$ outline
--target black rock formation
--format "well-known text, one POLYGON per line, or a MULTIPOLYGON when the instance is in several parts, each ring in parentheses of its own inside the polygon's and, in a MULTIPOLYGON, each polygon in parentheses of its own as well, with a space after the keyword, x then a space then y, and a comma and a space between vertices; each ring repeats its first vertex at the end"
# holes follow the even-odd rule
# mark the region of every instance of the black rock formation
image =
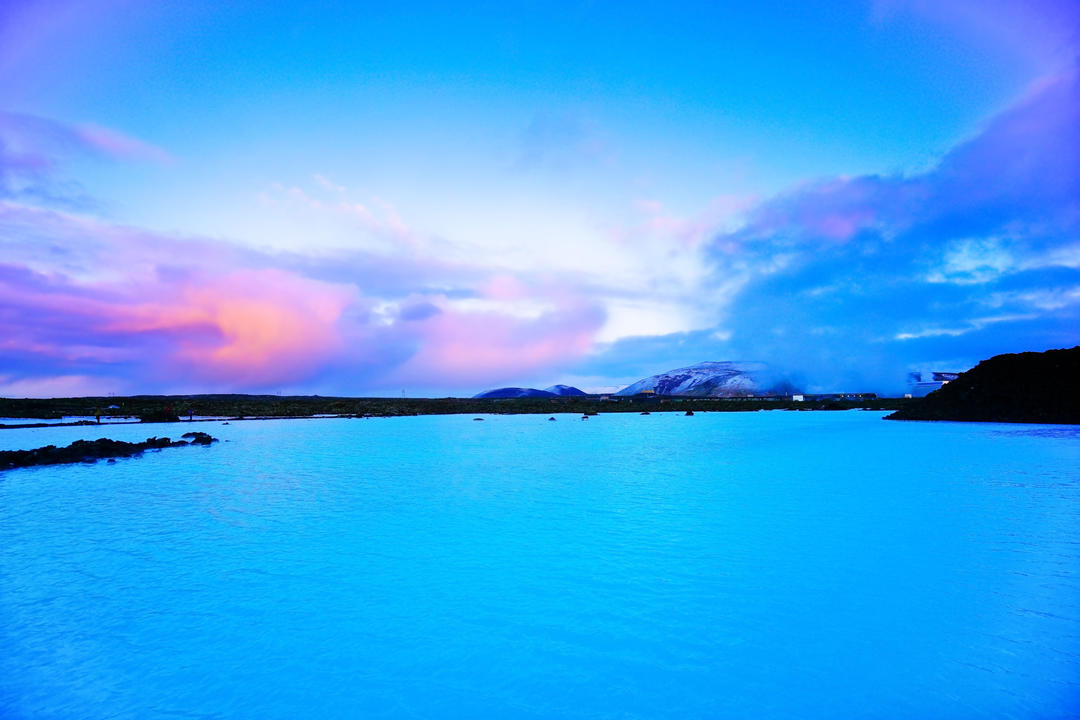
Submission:
POLYGON ((31 466, 87 462, 95 462, 100 459, 135 456, 146 450, 190 445, 209 445, 217 440, 204 432, 185 433, 184 438, 191 438, 190 443, 185 440, 173 441, 166 437, 162 438, 152 437, 143 442, 132 443, 104 438, 93 441, 79 440, 65 447, 58 447, 51 445, 31 450, 0 451, 0 471, 31 466))
POLYGON ((161 410, 152 410, 144 413, 139 416, 140 422, 145 423, 179 422, 179 416, 170 409, 161 410))
POLYGON ((982 362, 930 394, 894 412, 886 419, 909 420, 938 420, 1068 424, 1080 424, 1080 345, 1071 349, 1066 349, 998 355, 982 362))

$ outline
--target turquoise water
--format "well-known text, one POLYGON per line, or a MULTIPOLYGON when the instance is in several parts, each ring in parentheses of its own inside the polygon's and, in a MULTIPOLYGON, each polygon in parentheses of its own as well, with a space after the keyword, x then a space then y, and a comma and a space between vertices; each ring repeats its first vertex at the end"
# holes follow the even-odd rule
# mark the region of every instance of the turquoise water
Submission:
MULTIPOLYGON (((1059 718, 1080 716, 1080 430, 1061 427, 882 422, 879 413, 857 412, 603 415, 584 422, 570 416, 425 417, 197 424, 226 441, 208 448, 175 448, 116 463, 28 469, 0 474, 0 718, 580 717, 585 718, 1059 718)), ((0 450, 104 436, 130 440, 189 429, 161 425, 0 430, 0 450)))

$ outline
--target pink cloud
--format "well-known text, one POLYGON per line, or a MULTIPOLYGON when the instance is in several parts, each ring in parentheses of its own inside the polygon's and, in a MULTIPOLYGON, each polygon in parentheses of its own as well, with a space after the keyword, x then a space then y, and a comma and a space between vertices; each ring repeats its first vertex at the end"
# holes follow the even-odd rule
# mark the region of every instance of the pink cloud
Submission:
POLYGON ((687 249, 692 250, 709 240, 716 232, 717 228, 727 224, 753 206, 758 200, 757 196, 746 194, 725 194, 713 197, 706 208, 689 216, 685 216, 674 213, 660 201, 640 198, 635 201, 635 205, 645 216, 644 229, 650 233, 675 240, 687 249))
POLYGON ((355 298, 355 292, 347 287, 315 281, 275 269, 237 271, 223 277, 185 283, 174 300, 143 303, 122 310, 114 320, 101 328, 106 331, 128 333, 173 333, 178 341, 170 364, 197 377, 243 386, 261 386, 300 379, 319 367, 321 363, 340 352, 342 345, 338 324, 343 312, 355 298))
POLYGON ((1075 204, 1080 136, 1075 130, 1080 119, 1080 75, 1075 67, 1041 79, 1016 104, 991 119, 980 133, 949 151, 933 169, 914 175, 839 177, 803 184, 758 206, 749 215, 748 223, 736 232, 718 235, 716 246, 724 252, 734 243, 747 247, 754 244, 783 249, 803 247, 815 250, 853 240, 860 232, 869 231, 891 239, 919 224, 944 219, 952 225, 957 217, 983 220, 964 231, 975 235, 988 233, 983 224, 997 232, 996 219, 1005 216, 1044 216, 1047 208, 1070 208, 1075 204))
POLYGON ((167 152, 158 147, 108 128, 92 124, 84 124, 75 127, 74 131, 78 138, 88 146, 110 157, 121 159, 127 159, 146 160, 161 163, 170 163, 174 160, 167 152))
POLYGON ((528 293, 528 288, 519 280, 514 276, 503 274, 494 276, 483 288, 481 293, 488 298, 500 300, 516 300, 526 297, 528 293))
POLYGON ((727 252, 735 238, 741 238, 743 247, 748 238, 768 238, 770 243, 783 247, 812 246, 847 243, 863 231, 876 229, 883 223, 889 223, 896 227, 910 221, 916 211, 925 203, 929 190, 921 178, 870 176, 840 177, 801 185, 758 206, 748 213, 748 221, 739 231, 719 236, 727 252))
MULTIPOLYGON (((255 388, 305 379, 342 352, 341 315, 358 297, 353 286, 318 281, 276 268, 241 269, 224 273, 212 273, 205 267, 169 267, 156 263, 158 246, 145 236, 141 249, 129 230, 96 237, 110 252, 90 252, 72 260, 81 277, 53 271, 40 273, 20 265, 0 266, 0 303, 7 311, 0 314, 0 352, 5 368, 20 376, 9 381, 13 388, 31 386, 14 384, 43 374, 85 375, 97 373, 122 376, 115 379, 138 383, 132 390, 169 385, 175 387, 255 388), (110 266, 86 273, 107 258, 110 265, 127 269, 118 275, 110 266)), ((199 244, 174 241, 170 246, 178 257, 192 256, 199 244)), ((94 227, 91 221, 66 228, 71 232, 94 227)), ((225 260, 226 253, 204 256, 203 260, 225 260)))
POLYGON ((820 217, 808 219, 804 226, 826 238, 839 241, 847 240, 854 236, 859 230, 870 225, 876 216, 871 208, 856 208, 844 213, 827 214, 820 217))
POLYGON ((344 255, 328 262, 256 252, 221 243, 161 235, 73 214, 0 202, 0 222, 7 260, 0 269, 0 358, 8 375, 1 386, 48 389, 50 377, 92 378, 86 386, 129 392, 254 390, 332 386, 345 393, 394 387, 470 388, 568 365, 589 351, 604 320, 603 310, 550 280, 505 275, 485 276, 476 267, 442 266, 363 255, 344 255), (424 289, 431 282, 440 290, 424 289))
POLYGON ((404 222, 393 205, 379 198, 373 198, 365 204, 345 197, 348 188, 337 185, 317 173, 312 178, 323 191, 323 197, 318 197, 297 186, 285 186, 277 182, 271 186, 272 192, 262 194, 263 201, 269 205, 282 204, 301 207, 317 215, 346 219, 374 235, 394 240, 411 249, 417 249, 421 244, 421 238, 409 225, 404 222))
POLYGON ((73 124, 39 116, 18 113, 0 112, 0 140, 11 146, 25 149, 28 153, 49 158, 74 152, 89 153, 122 160, 127 159, 160 162, 171 162, 172 158, 165 150, 114 129, 91 123, 73 124))
POLYGON ((172 159, 164 150, 111 129, 95 125, 74 125, 38 116, 0 111, 0 198, 27 199, 54 207, 79 208, 95 207, 98 203, 84 192, 80 184, 63 177, 63 167, 72 157, 87 156, 125 161, 133 160, 169 163, 172 159))
POLYGON ((419 350, 392 375, 399 382, 411 382, 434 376, 449 384, 473 386, 495 383, 510 378, 526 377, 539 371, 564 366, 580 358, 591 349, 605 318, 601 307, 584 303, 571 303, 535 318, 520 318, 492 312, 458 312, 447 310, 414 323, 410 331, 419 343, 419 350))

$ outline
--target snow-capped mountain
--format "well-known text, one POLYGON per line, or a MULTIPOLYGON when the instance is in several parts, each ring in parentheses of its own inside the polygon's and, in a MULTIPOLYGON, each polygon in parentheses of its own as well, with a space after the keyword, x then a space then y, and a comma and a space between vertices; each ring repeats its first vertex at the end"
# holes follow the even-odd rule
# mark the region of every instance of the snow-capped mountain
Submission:
POLYGON ((724 397, 743 396, 767 392, 770 388, 768 366, 759 362, 703 362, 694 365, 669 371, 643 379, 617 392, 622 397, 650 391, 658 395, 678 395, 698 397, 724 397))
POLYGON ((575 387, 566 385, 558 384, 544 389, 545 391, 558 396, 585 396, 588 394, 575 387))
POLYGON ((555 397, 555 393, 531 388, 511 387, 505 387, 491 390, 480 393, 474 396, 474 399, 497 399, 516 398, 539 397, 555 397))
POLYGON ((489 399, 558 397, 563 396, 583 396, 587 394, 575 387, 564 385, 554 385, 543 390, 531 388, 511 387, 500 388, 483 392, 475 395, 473 399, 489 399))

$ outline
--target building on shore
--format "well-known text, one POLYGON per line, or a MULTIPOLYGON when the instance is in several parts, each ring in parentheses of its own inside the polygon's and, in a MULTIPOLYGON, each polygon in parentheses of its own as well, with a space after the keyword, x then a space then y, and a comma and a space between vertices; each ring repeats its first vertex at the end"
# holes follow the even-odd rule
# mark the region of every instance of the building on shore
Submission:
POLYGON ((908 374, 909 393, 911 397, 922 397, 938 389, 949 382, 956 379, 960 373, 939 371, 915 371, 908 374))

